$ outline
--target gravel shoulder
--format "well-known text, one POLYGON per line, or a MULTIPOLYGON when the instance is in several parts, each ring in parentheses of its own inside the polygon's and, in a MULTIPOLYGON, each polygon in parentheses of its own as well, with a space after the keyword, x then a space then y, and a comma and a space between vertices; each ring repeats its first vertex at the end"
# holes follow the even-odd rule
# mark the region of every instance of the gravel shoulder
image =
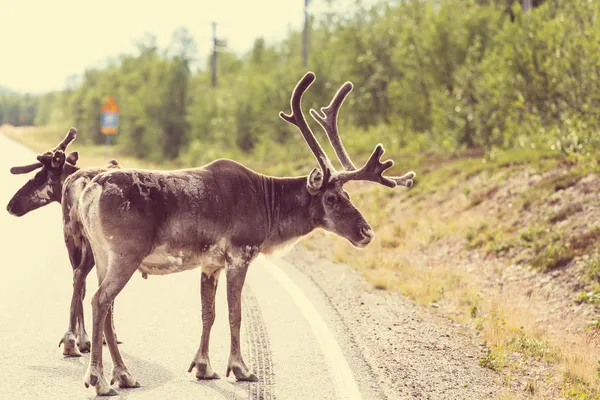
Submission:
POLYGON ((479 365, 479 360, 486 352, 485 347, 475 333, 445 318, 436 315, 426 308, 416 305, 400 294, 373 289, 359 272, 349 266, 320 259, 316 254, 299 245, 283 257, 306 274, 324 293, 339 314, 360 352, 370 366, 379 384, 383 396, 388 399, 495 399, 504 394, 500 375, 479 365))

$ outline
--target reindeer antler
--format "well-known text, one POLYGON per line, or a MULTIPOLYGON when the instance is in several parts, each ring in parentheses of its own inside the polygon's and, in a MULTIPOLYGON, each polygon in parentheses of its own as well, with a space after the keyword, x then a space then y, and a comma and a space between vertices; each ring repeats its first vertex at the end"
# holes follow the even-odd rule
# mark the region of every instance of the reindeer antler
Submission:
POLYGON ((347 153, 339 137, 337 126, 337 120, 340 108, 348 94, 352 91, 353 87, 352 82, 347 82, 341 86, 329 105, 321 108, 322 116, 314 109, 310 109, 310 114, 322 127, 325 131, 334 150, 340 162, 345 169, 346 170, 357 170, 347 153))
POLYGON ((324 175, 326 181, 335 171, 334 167, 315 137, 307 123, 301 108, 301 102, 303 94, 315 80, 315 73, 308 71, 298 83, 294 89, 290 102, 292 112, 288 115, 283 112, 279 112, 279 116, 286 121, 298 127, 311 150, 316 158, 319 165, 324 175))
POLYGON ((34 170, 42 167, 44 165, 40 162, 37 162, 32 164, 24 166, 20 166, 12 167, 10 170, 11 174, 23 174, 28 173, 34 170))
POLYGON ((343 183, 352 180, 363 180, 375 182, 392 188, 398 185, 409 187, 413 185, 412 179, 416 175, 412 171, 400 177, 385 177, 382 173, 393 166, 393 160, 381 161, 381 157, 384 153, 384 147, 379 143, 364 166, 357 170, 344 147, 339 135, 337 124, 339 110, 345 99, 354 87, 350 81, 341 86, 328 106, 321 108, 322 115, 312 108, 309 113, 324 129, 335 152, 345 171, 337 172, 322 148, 319 144, 307 123, 301 108, 301 102, 303 94, 315 80, 315 73, 308 71, 295 87, 290 101, 292 113, 288 115, 282 112, 279 114, 282 119, 298 127, 318 162, 324 175, 324 181, 330 183, 339 182, 343 183))
POLYGON ((58 150, 60 150, 64 152, 69 144, 75 139, 77 134, 77 130, 76 129, 72 127, 68 132, 66 136, 60 144, 52 150, 54 152, 58 150))
POLYGON ((13 174, 25 174, 41 167, 45 164, 54 167, 61 166, 65 159, 64 152, 69 144, 76 138, 77 130, 71 127, 66 136, 58 146, 36 157, 38 162, 29 165, 13 167, 9 170, 13 174))
POLYGON ((364 166, 357 170, 343 171, 332 177, 332 182, 336 181, 345 182, 352 180, 363 180, 375 182, 391 188, 396 187, 396 181, 383 176, 383 172, 393 166, 393 160, 388 160, 381 162, 380 160, 385 150, 381 144, 378 144, 364 166))
POLYGON ((345 182, 352 180, 365 180, 375 182, 392 188, 398 185, 409 187, 413 185, 412 179, 416 175, 412 171, 400 177, 387 177, 383 176, 383 172, 393 166, 393 160, 388 160, 383 162, 379 161, 384 153, 384 147, 379 143, 364 166, 357 170, 344 147, 340 137, 337 125, 339 110, 345 99, 352 90, 353 86, 351 82, 346 82, 339 89, 328 106, 321 108, 322 116, 316 110, 312 109, 310 111, 311 116, 320 124, 325 131, 336 154, 345 171, 334 174, 330 177, 330 182, 340 181, 345 182))

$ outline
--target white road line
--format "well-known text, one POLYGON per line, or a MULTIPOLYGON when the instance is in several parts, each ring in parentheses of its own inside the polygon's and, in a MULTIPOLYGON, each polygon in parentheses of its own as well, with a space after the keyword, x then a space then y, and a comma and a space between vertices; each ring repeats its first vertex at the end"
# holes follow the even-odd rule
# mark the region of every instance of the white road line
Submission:
MULTIPOLYGON (((274 263, 263 256, 261 260, 267 271, 271 273, 288 292, 309 324, 319 343, 322 351, 328 361, 330 372, 340 399, 345 399, 358 400, 362 398, 356 382, 340 347, 320 314, 311 302, 294 282, 274 263)), ((286 263, 281 260, 277 260, 278 263, 286 263)))

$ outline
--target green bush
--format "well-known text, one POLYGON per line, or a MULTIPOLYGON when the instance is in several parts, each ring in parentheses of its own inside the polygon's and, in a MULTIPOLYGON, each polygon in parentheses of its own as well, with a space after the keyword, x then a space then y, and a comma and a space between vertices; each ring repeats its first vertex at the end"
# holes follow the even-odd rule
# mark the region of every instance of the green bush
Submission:
MULTIPOLYGON (((413 1, 383 2, 367 9, 359 6, 353 14, 329 14, 312 18, 309 67, 318 77, 304 99, 305 110, 327 105, 340 84, 349 79, 356 85, 339 115, 347 148, 364 158, 378 141, 395 150, 435 152, 465 148, 498 149, 516 147, 585 155, 600 144, 600 45, 600 2, 584 0, 535 1, 536 8, 524 13, 518 0, 463 0, 413 1)), ((290 91, 307 69, 301 66, 301 33, 292 32, 278 44, 258 39, 246 55, 219 52, 218 87, 212 89, 209 67, 191 70, 198 51, 188 31, 179 28, 167 49, 159 50, 152 35, 139 40, 137 54, 123 55, 99 69, 91 69, 70 82, 66 90, 37 97, 12 95, 0 96, 0 123, 76 125, 82 132, 81 140, 100 143, 103 139, 99 132, 99 106, 108 94, 116 97, 121 107, 119 143, 131 155, 156 160, 179 158, 185 163, 194 163, 219 154, 265 155, 265 149, 275 150, 304 145, 297 130, 277 117, 280 110, 288 111, 290 91)), ((308 117, 317 135, 323 138, 320 128, 308 117)), ((307 161, 312 156, 301 150, 307 161)))

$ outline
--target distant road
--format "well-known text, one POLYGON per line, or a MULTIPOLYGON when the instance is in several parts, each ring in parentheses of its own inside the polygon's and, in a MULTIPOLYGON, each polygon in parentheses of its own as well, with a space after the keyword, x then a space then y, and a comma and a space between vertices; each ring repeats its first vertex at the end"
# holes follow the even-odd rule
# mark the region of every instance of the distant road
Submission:
MULTIPOLYGON (((130 371, 143 386, 138 389, 118 390, 122 397, 129 399, 341 399, 374 399, 378 396, 371 391, 372 377, 364 361, 355 355, 344 354, 349 338, 343 336, 344 328, 332 329, 331 320, 320 317, 323 310, 330 310, 330 306, 318 296, 306 296, 318 289, 294 267, 284 262, 260 258, 250 269, 244 290, 243 345, 242 351, 246 362, 262 381, 255 383, 237 383, 232 376, 225 378, 229 347, 229 333, 225 292, 225 279, 221 280, 217 296, 217 316, 212 332, 210 354, 212 366, 222 379, 214 381, 198 381, 187 370, 201 341, 200 269, 160 277, 151 275, 146 281, 137 273, 118 297, 115 306, 115 324, 123 356, 130 371)), ((64 358, 58 344, 67 327, 72 283, 71 269, 63 239, 59 204, 53 204, 20 218, 12 217, 4 210, 10 198, 31 176, 14 176, 9 174, 9 167, 35 162, 35 154, 0 134, 0 204, 0 253, 3 257, 0 285, 0 375, 2 379, 1 399, 87 399, 95 396, 94 390, 85 388, 82 380, 89 358, 89 353, 80 358, 64 358)), ((84 307, 88 332, 91 336, 91 313, 90 300, 97 286, 95 270, 88 277, 88 288, 84 307)), ((111 364, 108 348, 104 346, 105 374, 110 381, 111 364)))

